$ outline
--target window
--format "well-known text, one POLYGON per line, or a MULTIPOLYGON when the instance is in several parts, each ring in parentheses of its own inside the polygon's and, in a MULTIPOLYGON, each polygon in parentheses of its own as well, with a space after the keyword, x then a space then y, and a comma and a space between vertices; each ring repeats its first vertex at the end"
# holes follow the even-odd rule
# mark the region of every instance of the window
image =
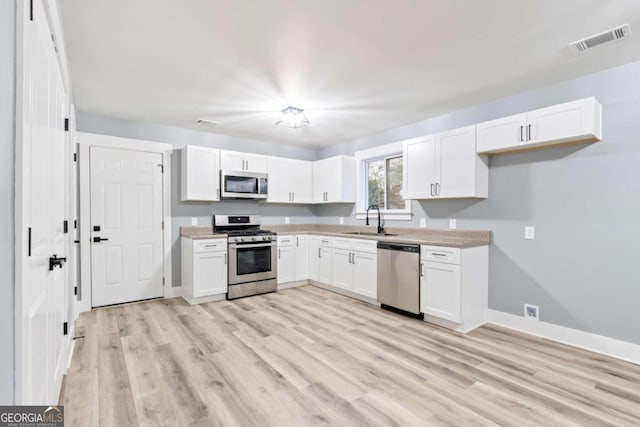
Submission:
MULTIPOLYGON (((366 217, 367 207, 374 204, 379 206, 383 219, 388 220, 411 220, 411 200, 404 200, 402 196, 403 174, 403 142, 395 142, 390 144, 383 145, 359 151, 354 154, 356 165, 356 218, 363 221, 366 217)), ((369 217, 375 217, 378 213, 374 210, 369 212, 369 217)))
POLYGON ((402 183, 402 155, 366 161, 365 165, 367 180, 366 182, 367 206, 376 205, 382 210, 401 210, 405 208, 405 202, 401 195, 402 183))

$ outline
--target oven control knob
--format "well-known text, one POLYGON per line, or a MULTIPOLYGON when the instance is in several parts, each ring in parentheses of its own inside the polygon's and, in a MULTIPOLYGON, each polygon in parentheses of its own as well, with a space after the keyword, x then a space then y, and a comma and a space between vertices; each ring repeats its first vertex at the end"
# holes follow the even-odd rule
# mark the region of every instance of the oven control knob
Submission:
POLYGON ((243 242, 244 240, 245 242, 245 239, 241 237, 240 239, 239 237, 239 241, 243 242))
POLYGON ((251 239, 252 241, 256 241, 257 240, 256 237, 252 237, 251 239))

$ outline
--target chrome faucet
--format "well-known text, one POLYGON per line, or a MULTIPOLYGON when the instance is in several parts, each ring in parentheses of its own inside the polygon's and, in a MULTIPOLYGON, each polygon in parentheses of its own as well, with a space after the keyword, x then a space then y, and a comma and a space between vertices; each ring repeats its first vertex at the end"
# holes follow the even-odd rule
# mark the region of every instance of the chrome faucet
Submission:
POLYGON ((372 204, 367 208, 366 215, 366 225, 369 226, 369 210, 374 209, 376 209, 378 213, 378 220, 377 233, 379 234, 383 234, 384 232, 384 226, 383 228, 381 213, 378 205, 372 204))

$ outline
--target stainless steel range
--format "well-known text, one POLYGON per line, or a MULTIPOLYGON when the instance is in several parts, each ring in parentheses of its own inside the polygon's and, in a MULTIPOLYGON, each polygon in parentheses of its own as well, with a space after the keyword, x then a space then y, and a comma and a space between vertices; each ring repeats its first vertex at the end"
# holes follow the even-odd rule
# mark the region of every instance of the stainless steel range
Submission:
POLYGON ((228 273, 228 285, 227 299, 231 299, 277 291, 277 240, 276 233, 260 229, 260 216, 254 215, 213 215, 213 230, 218 233, 224 233, 228 235, 228 250, 229 254, 228 273))

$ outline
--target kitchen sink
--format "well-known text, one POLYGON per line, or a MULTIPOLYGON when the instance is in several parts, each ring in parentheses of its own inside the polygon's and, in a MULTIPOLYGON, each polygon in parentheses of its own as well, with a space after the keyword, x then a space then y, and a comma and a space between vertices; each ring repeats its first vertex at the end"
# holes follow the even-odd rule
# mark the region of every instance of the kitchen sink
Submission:
POLYGON ((373 236, 397 236, 398 234, 385 233, 365 232, 346 232, 348 233, 343 233, 346 234, 354 235, 373 236))

